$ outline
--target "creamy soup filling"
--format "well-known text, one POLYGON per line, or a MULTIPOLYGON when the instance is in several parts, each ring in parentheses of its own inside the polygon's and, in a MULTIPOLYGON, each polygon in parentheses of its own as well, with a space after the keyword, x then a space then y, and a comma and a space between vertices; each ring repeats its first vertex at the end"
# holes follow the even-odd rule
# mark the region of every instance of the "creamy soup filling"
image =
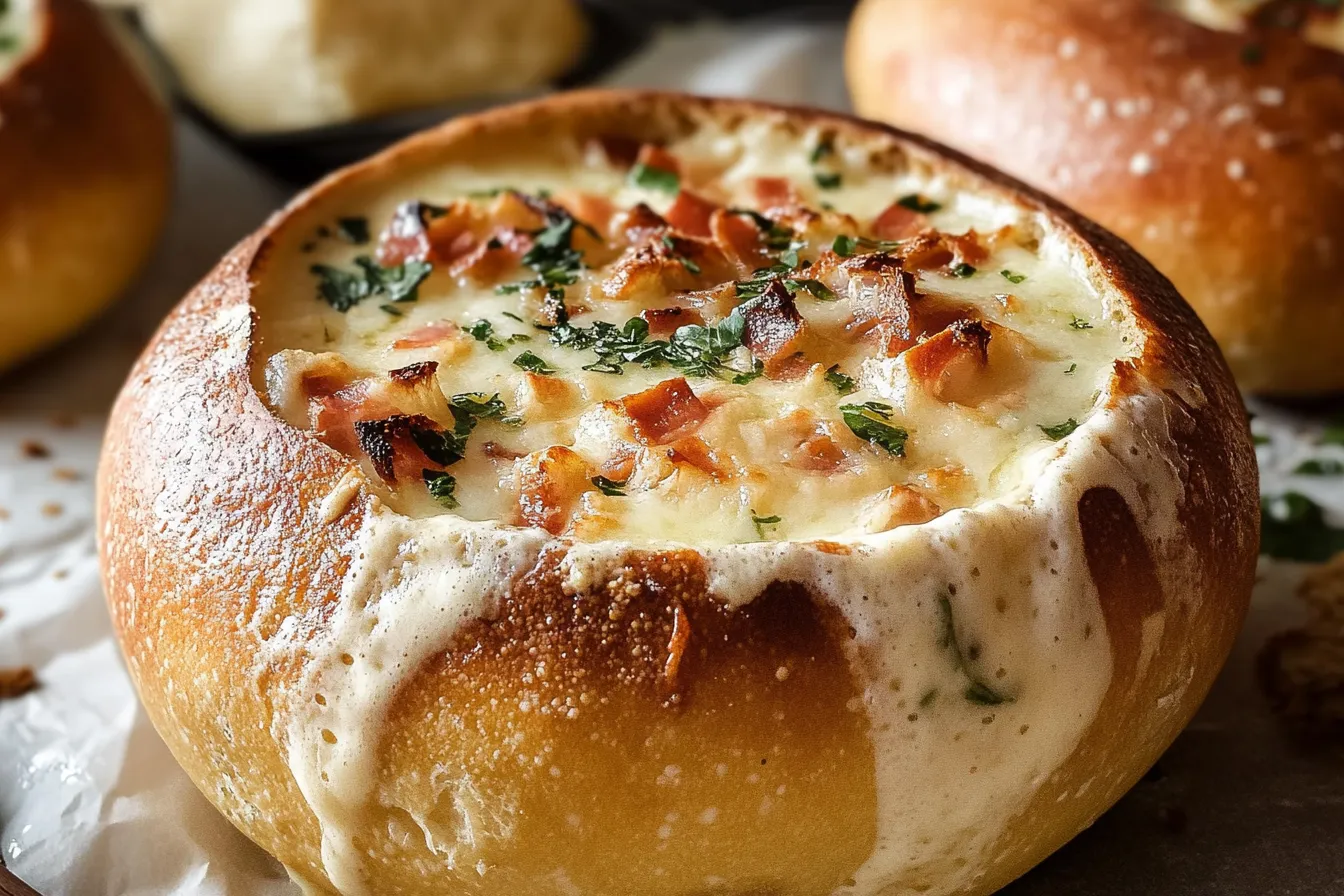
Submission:
POLYGON ((280 415, 360 461, 386 504, 411 516, 445 514, 541 529, 580 540, 690 540, 704 544, 855 537, 922 522, 1016 488, 1034 460, 1087 419, 1116 362, 1138 350, 1131 322, 1104 304, 1066 252, 1045 242, 1022 212, 883 168, 865 150, 818 129, 801 138, 768 128, 731 144, 707 132, 669 147, 597 140, 539 159, 450 169, 397 195, 346 210, 312 229, 282 287, 300 298, 264 315, 265 392, 280 415))

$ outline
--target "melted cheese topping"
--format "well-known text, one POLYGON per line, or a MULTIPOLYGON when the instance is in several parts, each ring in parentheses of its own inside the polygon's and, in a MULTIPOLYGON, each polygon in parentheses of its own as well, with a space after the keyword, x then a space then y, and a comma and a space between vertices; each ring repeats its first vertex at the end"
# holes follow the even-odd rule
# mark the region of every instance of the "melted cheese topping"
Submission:
MULTIPOLYGON (((1143 346, 1124 301, 1071 239, 1007 201, 969 194, 914 164, 886 170, 870 148, 839 144, 819 163, 811 155, 825 133, 796 134, 767 118, 726 134, 709 125, 669 151, 684 163, 682 184, 722 204, 750 202, 759 176, 786 176, 809 205, 830 202, 868 234, 895 198, 916 194, 940 206, 927 223, 946 232, 996 233, 974 275, 957 277, 946 264, 918 271, 916 307, 952 308, 985 324, 990 344, 1013 348, 1007 374, 989 357, 984 391, 937 392, 966 383, 912 374, 911 362, 945 331, 895 351, 886 336, 797 343, 821 356, 736 386, 729 375, 686 378, 708 411, 695 431, 727 460, 721 477, 682 472, 640 479, 640 454, 619 497, 581 485, 628 432, 609 404, 675 377, 678 370, 626 364, 622 375, 583 370, 594 354, 556 344, 531 324, 543 310, 538 297, 503 293, 437 271, 389 315, 378 296, 341 313, 316 300, 313 263, 349 269, 354 249, 328 237, 280 232, 271 267, 254 293, 261 363, 256 377, 279 414, 337 444, 336 425, 363 403, 420 394, 389 388, 383 371, 433 359, 433 385, 444 394, 497 391, 521 426, 483 419, 467 437, 466 457, 442 466, 455 477, 459 509, 438 508, 421 481, 387 482, 372 460, 347 444, 365 473, 341 481, 321 512, 334 520, 362 489, 373 493, 352 569, 317 631, 295 618, 271 639, 262 663, 298 653, 308 657, 303 677, 279 703, 291 771, 321 826, 324 872, 342 894, 377 892, 376 871, 358 844, 379 804, 378 751, 384 716, 403 675, 445 647, 465 620, 491 617, 514 572, 531 567, 554 538, 539 526, 518 527, 520 464, 534 454, 562 446, 579 458, 580 511, 594 506, 612 527, 589 531, 580 513, 549 520, 573 539, 561 561, 567 587, 579 594, 609 582, 632 548, 665 539, 696 546, 708 563, 711 594, 733 607, 746 605, 773 581, 795 581, 838 609, 852 627, 851 658, 876 755, 877 843, 843 893, 964 893, 986 874, 995 842, 1094 724, 1112 675, 1111 645, 1083 548, 1077 507, 1088 488, 1112 487, 1124 497, 1149 541, 1171 612, 1201 601, 1177 515, 1185 475, 1168 433, 1169 404, 1156 387, 1114 395, 1111 369, 1143 346), (819 474, 789 466, 771 429, 800 411, 813 416, 843 451, 842 465, 819 474), (850 433, 838 405, 880 401, 909 433, 903 458, 850 433), (466 326, 487 319, 504 351, 470 337, 426 350, 394 346, 444 319, 466 326), (898 511, 868 527, 870 502, 885 489, 907 489, 937 508, 915 504, 923 525, 901 525, 898 511), (525 348, 556 370, 567 400, 526 394, 534 385, 512 361, 525 348), (859 391, 842 396, 816 368, 833 363, 855 379, 859 391), (980 644, 976 661, 948 656, 948 625, 962 642, 980 644), (814 176, 820 166, 842 175, 839 189, 817 192, 814 176), (902 694, 943 694, 911 714, 902 694), (806 538, 845 538, 848 551, 832 552, 806 538), (991 688, 993 725, 971 692, 991 688), (472 451, 488 441, 506 447, 493 459, 472 451), (758 534, 748 515, 781 517, 758 534)), ((408 196, 440 203, 505 184, 527 191, 589 191, 624 207, 641 200, 668 214, 671 198, 631 187, 626 171, 582 147, 554 146, 491 166, 445 166, 356 207, 354 192, 320 203, 312 214, 363 215, 381 227, 408 196)), ((670 291, 602 298, 609 269, 596 265, 564 289, 575 323, 619 322, 669 301, 670 291)), ((493 838, 508 839, 510 806, 494 806, 460 828, 414 817, 428 848, 449 862, 493 838)), ((866 295, 839 279, 835 303, 798 295, 795 310, 815 330, 849 320, 866 295)), ((554 876, 536 892, 573 893, 584 872, 557 854, 554 876)), ((1127 771, 1100 767, 1071 800, 1110 786, 1127 771)), ((1166 609, 1145 620, 1140 668, 1150 659, 1166 609)), ((824 246, 810 244, 798 254, 822 271, 824 246)), ((666 445, 635 440, 638 452, 668 460, 666 445)), ((735 348, 723 363, 745 372, 751 360, 735 348)), ((1180 707, 1173 699, 1153 709, 1155 725, 1180 707)), ((246 319, 219 322, 245 339, 246 319)), ((469 775, 451 783, 458 792, 475 793, 469 775)), ((444 408, 430 400, 414 407, 428 417, 444 408)), ((518 749, 544 755, 547 744, 529 742, 518 749)))
MULTIPOLYGON (((862 154, 839 145, 813 163, 808 153, 830 138, 816 134, 739 157, 718 149, 711 138, 668 149, 682 189, 722 209, 760 207, 762 185, 794 194, 774 215, 774 237, 756 232, 770 223, 732 215, 744 238, 762 243, 748 262, 723 263, 723 243, 657 225, 664 216, 681 223, 683 197, 646 176, 644 185, 594 147, 524 165, 448 170, 416 191, 348 212, 384 232, 382 258, 407 224, 406 199, 433 203, 428 229, 459 215, 497 223, 530 216, 534 236, 542 219, 503 184, 532 197, 550 193, 602 236, 599 241, 575 227, 585 266, 563 290, 571 328, 547 329, 544 290, 500 291, 536 275, 504 248, 486 275, 437 262, 412 303, 367 299, 344 311, 317 300, 318 289, 372 248, 314 234, 306 268, 295 269, 284 287, 302 297, 287 319, 270 318, 266 342, 286 348, 271 359, 265 388, 287 419, 358 455, 388 505, 415 516, 452 512, 471 520, 537 525, 587 542, 612 539, 724 544, 792 539, 844 539, 927 519, 1017 487, 1036 456, 1088 415, 1115 362, 1134 351, 1129 323, 1107 313, 1097 292, 1072 269, 1065 249, 1041 238, 1015 210, 876 170, 862 154), (749 329, 783 325, 797 330, 782 353, 738 344, 717 358, 717 371, 609 360, 565 335, 661 315, 715 332, 741 315, 749 329), (445 398, 466 393, 500 397, 506 408, 473 428, 460 459, 441 465, 454 483, 450 500, 435 500, 414 458, 391 476, 372 461, 379 447, 350 436, 348 418, 423 414, 448 431, 456 424, 445 398), (907 313, 870 308, 901 301, 898 274, 903 258, 912 280, 910 338, 884 347, 885 317, 907 313), (794 268, 775 289, 797 321, 762 310, 760 270, 782 259, 794 268), (903 256, 931 234, 969 235, 967 244, 916 265, 903 256), (432 383, 383 398, 388 372, 433 363, 432 383), (642 202, 655 226, 629 239, 620 224, 642 202), (894 214, 906 239, 891 246, 842 242, 890 233, 894 214), (832 190, 817 186, 829 174, 840 178, 832 190), (315 380, 336 396, 313 394, 315 380)), ((467 234, 446 238, 461 258, 490 237, 467 234)), ((672 324, 648 340, 677 341, 672 324)))
POLYGON ((35 0, 0 0, 0 78, 5 77, 27 53, 33 43, 36 27, 35 0))

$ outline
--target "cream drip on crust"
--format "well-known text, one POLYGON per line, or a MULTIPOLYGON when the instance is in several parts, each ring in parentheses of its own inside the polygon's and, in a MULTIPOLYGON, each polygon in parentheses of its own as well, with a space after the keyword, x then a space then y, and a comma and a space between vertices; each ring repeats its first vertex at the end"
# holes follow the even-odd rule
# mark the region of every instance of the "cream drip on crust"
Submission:
MULTIPOLYGON (((322 231, 280 234, 273 265, 258 287, 258 378, 276 413, 353 457, 369 504, 358 554, 327 624, 302 638, 311 660, 281 719, 294 777, 321 825, 325 872, 341 893, 376 893, 357 839, 374 803, 379 725, 400 680, 446 646, 465 622, 491 617, 502 593, 550 545, 563 544, 565 587, 579 593, 611 580, 632 550, 688 545, 706 558, 711 595, 731 606, 747 605, 773 581, 798 582, 841 613, 855 632, 849 650, 876 756, 877 847, 842 893, 959 893, 984 873, 980 859, 1093 723, 1113 676, 1111 647, 1083 547, 1077 506, 1089 488, 1112 487, 1124 497, 1151 545, 1171 601, 1199 599, 1180 577, 1190 570, 1176 514, 1186 472, 1175 465, 1163 390, 1114 373, 1144 348, 1132 316, 1079 245, 1040 216, 992 195, 972 195, 927 172, 821 130, 800 137, 768 119, 725 132, 707 124, 687 139, 622 160, 609 146, 557 146, 521 162, 451 167, 331 214, 322 231), (653 311, 694 310, 693 329, 655 333, 653 311), (616 351, 594 351, 602 320, 620 330, 616 351), (686 360, 653 340, 719 348, 686 360), (920 694, 917 713, 894 693, 920 694)), ((506 812, 450 828, 416 817, 417 834, 450 866, 484 839, 510 836, 506 812)), ((323 511, 334 518, 356 498, 346 479, 323 511)), ((455 794, 470 805, 471 781, 457 780, 455 794)), ((557 856, 556 894, 570 875, 557 856)), ((1161 610, 1144 630, 1160 634, 1161 610)))
POLYGON ((4 78, 28 52, 34 39, 34 30, 36 26, 35 6, 36 0, 0 0, 0 78, 4 78))

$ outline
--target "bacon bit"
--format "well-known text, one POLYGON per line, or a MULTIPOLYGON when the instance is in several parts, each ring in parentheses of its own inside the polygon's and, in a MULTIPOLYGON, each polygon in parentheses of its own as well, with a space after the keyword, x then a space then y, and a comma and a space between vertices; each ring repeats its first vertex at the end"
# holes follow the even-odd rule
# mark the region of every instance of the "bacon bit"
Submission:
POLYGON ((394 342, 392 348, 396 350, 427 348, 463 338, 462 329, 455 323, 448 320, 441 320, 427 324, 408 333, 394 342))
POLYGON ((764 362, 768 371, 795 352, 805 330, 805 322, 797 310, 793 297, 779 280, 774 280, 759 298, 742 306, 745 323, 742 342, 752 354, 764 362))
POLYGON ((666 215, 667 222, 678 231, 691 236, 707 238, 711 236, 711 217, 720 207, 716 204, 700 197, 688 190, 682 189, 679 193, 666 215))
POLYGON ((784 463, 793 468, 816 472, 833 472, 841 467, 847 458, 845 451, 832 437, 825 425, 807 410, 799 409, 770 424, 781 432, 791 445, 784 453, 784 463))
POLYGON ((477 242, 473 236, 469 250, 455 258, 448 270, 455 276, 469 276, 476 282, 482 284, 492 284, 517 267, 522 257, 534 244, 534 237, 529 233, 511 228, 499 228, 487 239, 477 242))
POLYGON ((941 508, 918 492, 906 486, 893 485, 877 495, 868 509, 864 523, 865 531, 872 533, 883 532, 905 525, 918 525, 931 521, 942 514, 941 508))
POLYGON ((600 151, 609 163, 615 167, 628 168, 635 164, 640 152, 641 146, 639 141, 631 137, 614 135, 592 138, 588 143, 600 151))
POLYGON ((909 269, 917 271, 931 270, 951 265, 954 261, 955 255, 945 242, 944 235, 932 230, 926 230, 901 247, 904 264, 909 269))
POLYGON ((942 402, 975 405, 987 398, 985 376, 989 366, 989 349, 992 331, 981 321, 960 320, 930 338, 910 349, 905 355, 906 364, 912 378, 921 384, 931 396, 942 402))
POLYGON ((380 478, 389 485, 396 484, 399 475, 417 475, 425 466, 438 466, 427 458, 414 440, 415 432, 442 433, 443 429, 438 423, 422 415, 397 414, 380 420, 359 420, 353 424, 359 448, 368 456, 380 478))
POLYGON ((496 441, 491 440, 482 443, 481 448, 483 455, 489 459, 494 460, 515 460, 526 455, 522 452, 507 448, 496 441))
POLYGON ((600 469, 601 475, 616 482, 624 482, 633 474, 636 461, 636 451, 633 447, 624 445, 617 448, 603 463, 600 469))
POLYGON ((788 179, 781 177, 758 177, 754 179, 753 188, 758 208, 767 210, 787 207, 797 205, 799 201, 797 193, 793 185, 788 179))
POLYGON ((636 164, 674 173, 681 175, 681 166, 679 160, 664 148, 658 145, 645 143, 641 146, 636 159, 636 164))
POLYGON ((43 443, 32 439, 21 442, 20 451, 23 457, 30 459, 43 459, 51 457, 51 449, 43 443))
POLYGON ((761 232, 752 219, 720 209, 712 213, 709 224, 713 240, 721 247, 725 255, 737 263, 743 272, 752 271, 771 263, 764 246, 761 232))
POLYGON ((20 697, 34 690, 39 686, 33 668, 25 666, 16 668, 0 668, 0 700, 13 699, 20 697))
POLYGON ((555 419, 565 414, 572 406, 577 395, 577 388, 571 383, 553 376, 542 375, 527 370, 515 392, 515 405, 528 419, 541 420, 555 419))
POLYGON ((634 244, 646 242, 652 237, 659 235, 669 228, 668 222, 648 205, 642 202, 619 214, 612 231, 623 232, 628 243, 634 244))
POLYGON ((874 237, 881 240, 896 241, 905 239, 916 235, 927 225, 928 217, 897 202, 884 210, 873 222, 871 229, 874 237))
POLYGON ((425 218, 427 210, 424 204, 418 201, 409 201, 398 205, 390 222, 380 236, 376 256, 378 263, 384 266, 396 266, 408 260, 422 260, 428 255, 429 249, 425 218))
POLYGON ((388 375, 393 381, 410 386, 414 386, 426 381, 434 376, 438 370, 439 364, 434 361, 422 361, 390 371, 388 375))
POLYGON ((649 325, 650 334, 654 336, 667 336, 675 332, 679 327, 689 325, 704 325, 704 317, 694 308, 676 307, 659 309, 649 309, 641 312, 639 317, 649 325))
POLYGON ((689 616, 679 600, 673 603, 673 626, 668 647, 668 656, 663 669, 666 687, 671 695, 675 695, 680 665, 691 640, 691 626, 689 616))
POLYGON ((542 451, 534 453, 521 460, 518 465, 520 489, 518 500, 520 518, 527 525, 544 529, 553 535, 559 535, 567 526, 576 504, 584 492, 591 487, 587 465, 583 458, 570 449, 562 446, 552 446, 542 451))
POLYGON ((540 198, 526 195, 513 190, 507 190, 495 196, 489 208, 489 219, 495 226, 527 231, 535 231, 544 226, 546 213, 557 208, 555 204, 540 198))
POLYGON ((914 344, 917 331, 912 308, 918 296, 914 274, 905 269, 901 260, 891 255, 878 253, 859 257, 844 263, 841 268, 851 275, 849 291, 854 312, 853 328, 862 333, 876 331, 881 356, 894 357, 914 344))
POLYGON ((954 254, 954 262, 958 264, 965 263, 974 266, 981 266, 989 257, 989 253, 980 236, 975 230, 970 230, 963 234, 955 235, 944 235, 944 239, 954 254))
POLYGON ((699 436, 689 436, 674 440, 666 450, 666 456, 675 463, 689 465, 709 475, 717 481, 726 478, 727 472, 715 451, 699 436))
POLYGON ((446 264, 470 252, 479 240, 475 232, 481 224, 477 212, 467 200, 458 200, 441 210, 421 201, 409 201, 399 205, 390 223, 380 236, 376 259, 383 266, 395 266, 410 260, 426 260, 446 264))
POLYGON ((689 237, 669 237, 671 245, 661 239, 628 249, 610 268, 611 273, 600 285, 603 297, 614 300, 630 300, 646 294, 664 296, 672 292, 692 290, 705 281, 722 282, 731 278, 733 270, 717 246, 707 241, 689 237))
POLYGON ((644 444, 663 444, 698 427, 708 416, 709 410, 694 393, 684 377, 664 381, 644 391, 623 397, 619 402, 632 423, 636 435, 644 444))

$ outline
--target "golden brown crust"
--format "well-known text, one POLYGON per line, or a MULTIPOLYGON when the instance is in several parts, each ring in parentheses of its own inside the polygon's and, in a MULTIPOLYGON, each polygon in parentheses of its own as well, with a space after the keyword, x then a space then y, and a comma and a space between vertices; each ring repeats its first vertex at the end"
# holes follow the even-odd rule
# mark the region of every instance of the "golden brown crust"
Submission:
POLYGON ((96 11, 83 0, 44 0, 37 4, 38 27, 34 45, 7 76, 0 76, 0 368, 46 346, 87 321, 122 290, 147 258, 165 216, 171 178, 170 126, 165 106, 122 51, 96 11))
MULTIPOLYGON (((539 856, 566 854, 581 892, 629 892, 632 863, 656 856, 664 874, 640 880, 640 893, 689 893, 726 868, 755 891, 826 894, 856 873, 875 838, 874 758, 847 648, 853 633, 821 597, 779 582, 735 613, 708 597, 703 561, 692 551, 634 552, 595 588, 572 594, 558 572, 568 546, 554 539, 531 570, 520 570, 494 619, 470 626, 400 686, 385 726, 377 777, 388 805, 366 818, 367 849, 380 856, 378 893, 438 893, 487 855, 494 870, 478 892, 519 892, 538 885, 539 856), (452 872, 425 845, 425 826, 451 828, 502 793, 517 815, 490 821, 452 872), (687 820, 710 808, 727 821, 661 850, 647 823, 654 816, 687 820), (469 795, 423 785, 435 761, 466 767, 475 788, 469 795), (719 768, 753 782, 726 795, 712 786, 719 768), (679 779, 679 788, 655 791, 625 784, 659 775, 679 779), (495 828, 510 830, 525 850, 491 843, 495 828), (545 742, 562 776, 528 751, 545 742), (518 714, 519 697, 539 711, 518 714)), ((659 94, 594 92, 566 95, 446 124, 324 182, 242 244, 175 310, 137 364, 115 408, 99 473, 99 526, 105 585, 119 636, 149 715, 191 777, 241 830, 317 886, 325 887, 317 824, 285 762, 284 730, 275 705, 307 659, 301 648, 271 658, 261 679, 249 672, 280 625, 319 628, 334 605, 371 500, 362 492, 333 523, 325 500, 355 464, 268 412, 251 383, 252 296, 272 245, 304 232, 333 191, 348 199, 388 175, 559 133, 656 141, 687 132, 697 116, 730 124, 781 109, 750 103, 659 94)), ((985 893, 1021 873, 1088 823, 1141 774, 1194 712, 1229 648, 1248 599, 1257 539, 1256 468, 1240 400, 1209 336, 1168 283, 1119 240, 1030 190, 927 141, 844 117, 783 109, 800 130, 812 124, 892 139, 892 151, 926 159, 963 187, 1005 193, 1073 235, 1129 300, 1148 340, 1144 357, 1123 375, 1179 385, 1185 415, 1173 435, 1188 474, 1183 512, 1198 560, 1189 597, 1146 592, 1156 557, 1112 493, 1091 497, 1080 515, 1110 635, 1121 655, 1099 722, 992 851, 1003 858, 972 891, 985 893), (1177 602, 1141 680, 1130 663, 1152 608, 1177 602), (1099 773, 1108 770, 1093 797, 1057 802, 1099 773), (1153 701, 1175 694, 1156 714, 1153 701)), ((826 544, 817 551, 845 555, 849 547, 826 544)))
POLYGON ((1344 373, 1333 360, 1344 335, 1344 137, 1344 56, 1277 28, 1243 34, 1212 30, 1179 17, 1148 0, 978 3, 971 0, 865 0, 852 21, 846 60, 850 86, 860 114, 932 135, 1056 195, 1127 239, 1175 282, 1214 334, 1244 388, 1272 394, 1326 393, 1344 389, 1344 373))

